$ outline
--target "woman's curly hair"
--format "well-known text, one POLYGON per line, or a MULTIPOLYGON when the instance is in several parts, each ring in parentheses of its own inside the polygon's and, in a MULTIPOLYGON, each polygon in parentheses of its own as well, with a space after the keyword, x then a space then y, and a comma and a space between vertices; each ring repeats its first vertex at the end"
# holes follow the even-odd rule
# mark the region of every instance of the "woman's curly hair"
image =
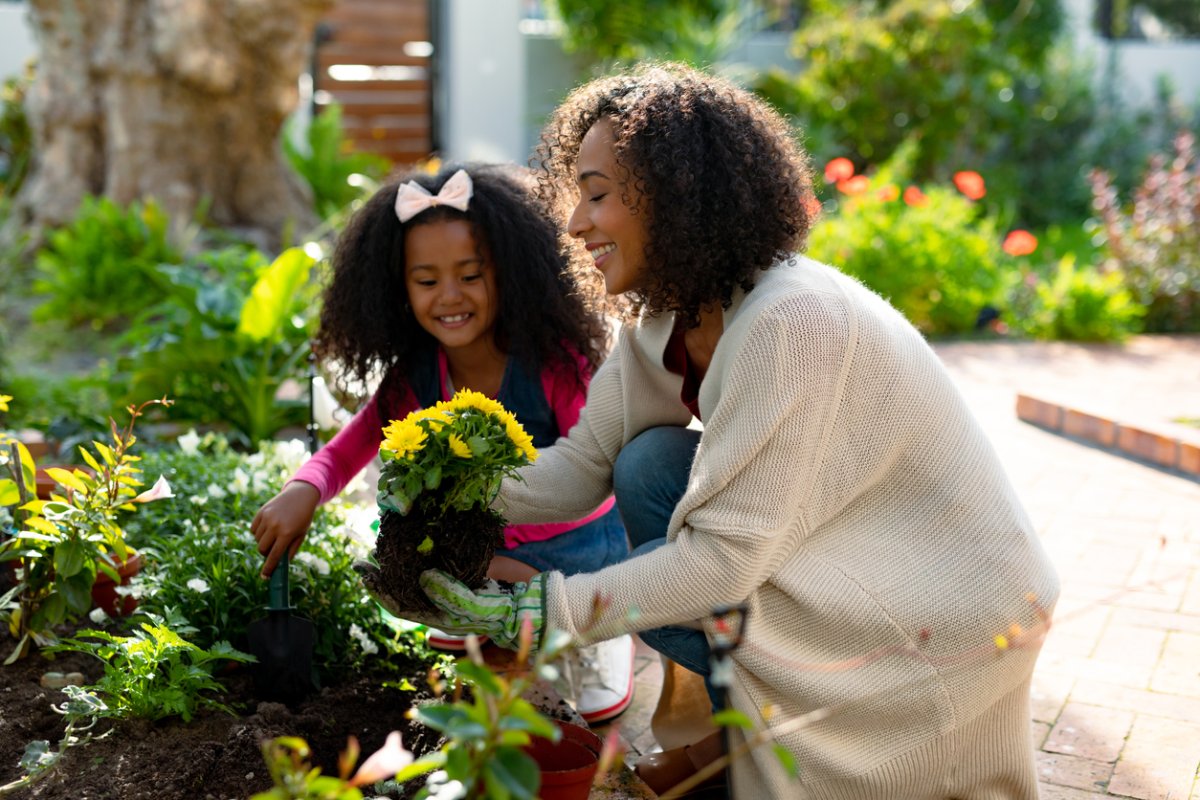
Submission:
POLYGON ((336 360, 343 371, 338 380, 353 379, 365 385, 382 370, 396 377, 406 375, 420 349, 437 346, 433 337, 419 325, 409 306, 405 280, 405 235, 414 227, 442 220, 467 220, 478 244, 489 254, 495 266, 499 306, 495 325, 496 345, 536 373, 549 363, 568 367, 582 383, 577 363, 564 344, 585 357, 594 370, 606 352, 607 330, 597 302, 589 302, 560 246, 560 233, 553 216, 537 198, 527 173, 506 165, 445 165, 436 175, 415 171, 385 184, 353 216, 338 239, 332 258, 332 273, 325 288, 314 350, 320 358, 336 360), (427 210, 401 224, 393 207, 400 184, 411 179, 435 195, 460 167, 472 177, 473 194, 466 212, 442 205, 427 210))
MULTIPOLYGON (((645 284, 632 295, 634 306, 650 313, 676 312, 688 326, 697 323, 700 309, 718 302, 727 309, 736 288, 751 289, 757 274, 780 258, 803 249, 815 208, 809 158, 796 144, 791 126, 762 100, 725 80, 682 65, 650 63, 616 76, 597 79, 573 91, 546 123, 535 157, 540 195, 560 214, 568 214, 579 196, 574 169, 583 137, 596 122, 607 117, 613 125, 615 161, 624 170, 622 200, 641 194, 634 213, 645 215, 647 229, 646 262, 650 266, 645 284)), ((575 258, 583 258, 582 248, 574 247, 575 258)))

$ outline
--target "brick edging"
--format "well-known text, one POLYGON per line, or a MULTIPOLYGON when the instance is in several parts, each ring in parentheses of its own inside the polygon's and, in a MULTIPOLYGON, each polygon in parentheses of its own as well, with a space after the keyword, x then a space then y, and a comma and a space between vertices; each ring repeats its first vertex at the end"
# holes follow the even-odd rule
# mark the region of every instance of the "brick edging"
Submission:
POLYGON ((1180 438, 1147 430, 1137 426, 1118 422, 1073 408, 1027 395, 1017 393, 1016 410, 1018 419, 1056 433, 1090 442, 1120 455, 1148 462, 1156 466, 1178 471, 1190 478, 1200 481, 1200 445, 1184 441, 1180 438))

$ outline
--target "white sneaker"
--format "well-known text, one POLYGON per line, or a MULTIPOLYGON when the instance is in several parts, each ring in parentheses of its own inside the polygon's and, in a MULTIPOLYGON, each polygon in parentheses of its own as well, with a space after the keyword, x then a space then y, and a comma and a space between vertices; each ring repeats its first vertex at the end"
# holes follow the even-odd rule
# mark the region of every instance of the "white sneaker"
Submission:
POLYGON ((609 720, 619 715, 631 704, 634 693, 634 644, 631 635, 622 636, 573 651, 562 665, 567 691, 563 692, 565 700, 574 701, 575 708, 587 723, 597 723, 609 720))
MULTIPOLYGON (((426 642, 430 647, 440 650, 456 652, 466 651, 466 636, 448 633, 429 626, 426 633, 426 642)), ((477 639, 481 645, 489 640, 487 636, 477 635, 477 639)))

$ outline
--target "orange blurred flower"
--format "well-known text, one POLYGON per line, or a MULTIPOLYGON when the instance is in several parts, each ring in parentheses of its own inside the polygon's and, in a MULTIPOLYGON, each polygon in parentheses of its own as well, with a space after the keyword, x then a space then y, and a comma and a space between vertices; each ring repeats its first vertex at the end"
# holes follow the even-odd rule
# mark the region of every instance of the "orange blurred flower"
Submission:
POLYGON ((838 190, 847 195, 857 195, 866 192, 869 188, 869 181, 867 177, 863 175, 855 175, 837 183, 838 190))
POLYGON ((927 196, 916 186, 910 185, 903 191, 903 200, 907 205, 917 207, 925 205, 928 201, 927 196))
POLYGON ((953 180, 957 188, 963 195, 972 200, 978 200, 986 195, 986 191, 984 179, 979 173, 972 171, 959 171, 953 176, 953 180))
POLYGON ((895 200, 899 197, 899 190, 897 186, 893 184, 889 184, 878 190, 878 196, 881 201, 886 202, 891 202, 895 200))
POLYGON ((1022 256, 1032 254, 1037 248, 1038 242, 1035 236, 1027 231, 1018 229, 1008 233, 1002 245, 1004 252, 1012 256, 1022 256))
POLYGON ((825 179, 827 183, 839 183, 848 179, 854 175, 855 171, 853 164, 848 158, 843 157, 839 157, 831 160, 825 167, 825 179))

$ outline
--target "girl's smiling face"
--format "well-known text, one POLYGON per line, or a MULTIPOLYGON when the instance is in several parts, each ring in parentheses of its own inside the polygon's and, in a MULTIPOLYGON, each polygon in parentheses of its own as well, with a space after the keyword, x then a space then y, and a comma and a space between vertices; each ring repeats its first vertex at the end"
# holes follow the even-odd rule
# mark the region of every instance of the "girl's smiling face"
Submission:
POLYGON ((421 327, 428 332, 448 351, 482 346, 490 348, 493 342, 493 330, 499 304, 494 265, 476 240, 471 226, 466 220, 455 219, 419 224, 411 228, 405 236, 406 288, 413 315, 421 327))
POLYGON ((647 236, 644 212, 634 213, 641 204, 641 194, 623 179, 628 172, 618 164, 613 149, 615 140, 610 119, 602 118, 591 127, 581 141, 576 167, 576 175, 580 191, 580 200, 568 220, 568 231, 572 236, 582 239, 604 279, 607 292, 615 295, 641 288, 645 268, 645 247, 647 236))

